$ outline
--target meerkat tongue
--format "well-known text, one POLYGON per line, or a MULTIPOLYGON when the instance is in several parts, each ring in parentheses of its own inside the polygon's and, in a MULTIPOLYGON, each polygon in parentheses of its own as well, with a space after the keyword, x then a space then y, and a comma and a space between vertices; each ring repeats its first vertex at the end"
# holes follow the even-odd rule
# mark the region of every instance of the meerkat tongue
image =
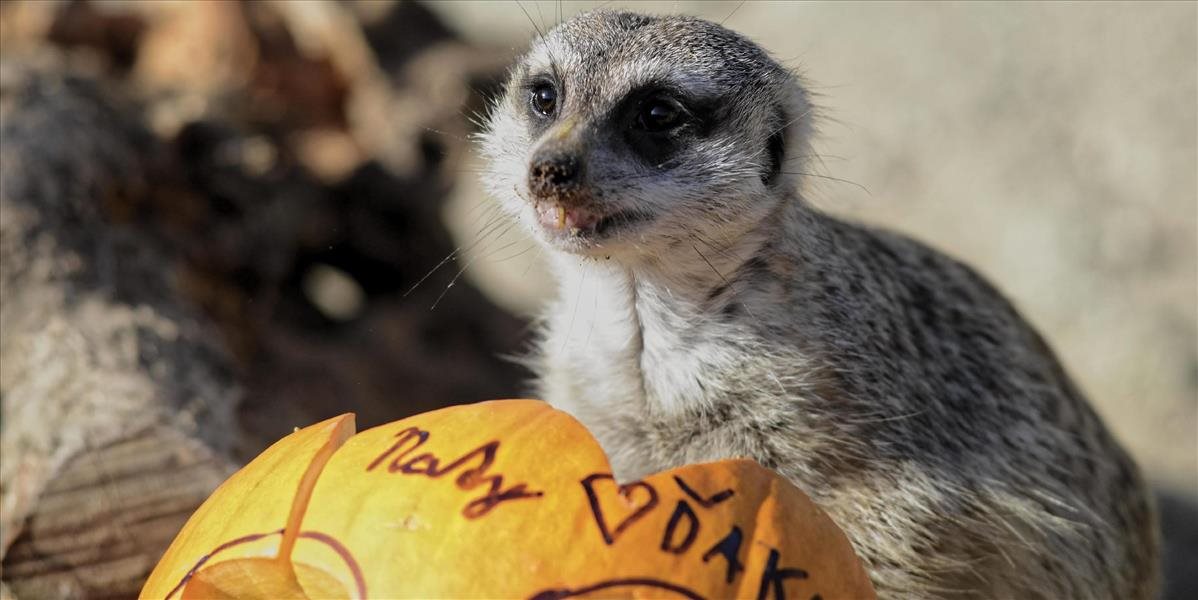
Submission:
POLYGON ((537 206, 538 219, 541 225, 551 229, 588 229, 594 226, 600 219, 600 215, 582 208, 567 208, 555 203, 544 203, 537 206))

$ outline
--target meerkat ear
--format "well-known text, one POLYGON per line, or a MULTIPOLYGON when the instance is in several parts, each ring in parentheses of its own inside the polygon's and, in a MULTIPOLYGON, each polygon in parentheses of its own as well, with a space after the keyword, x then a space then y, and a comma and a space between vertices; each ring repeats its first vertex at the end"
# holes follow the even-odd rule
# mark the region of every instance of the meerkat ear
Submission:
MULTIPOLYGON (((768 137, 766 150, 767 156, 767 168, 762 178, 764 183, 767 185, 773 184, 781 174, 786 145, 786 126, 775 126, 775 131, 768 137)), ((780 123, 786 123, 780 116, 776 121, 780 123)))
POLYGON ((780 94, 775 118, 771 125, 771 133, 767 141, 767 171, 763 175, 763 181, 768 185, 775 185, 782 181, 793 181, 794 177, 785 177, 802 171, 802 164, 810 154, 810 141, 813 130, 812 110, 806 90, 796 78, 791 78, 785 83, 784 91, 780 94))

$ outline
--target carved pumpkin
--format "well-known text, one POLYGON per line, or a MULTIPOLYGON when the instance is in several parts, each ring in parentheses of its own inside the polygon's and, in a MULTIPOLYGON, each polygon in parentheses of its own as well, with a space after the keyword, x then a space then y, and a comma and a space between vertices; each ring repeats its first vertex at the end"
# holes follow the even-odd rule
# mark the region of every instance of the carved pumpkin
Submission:
POLYGON ((829 518, 789 482, 746 459, 685 466, 621 486, 611 478, 608 460, 592 436, 575 419, 538 401, 514 400, 445 408, 355 434, 353 415, 343 415, 298 431, 276 443, 218 488, 182 529, 145 584, 142 598, 536 598, 542 600, 581 597, 751 598, 873 598, 872 588, 847 539, 829 518))

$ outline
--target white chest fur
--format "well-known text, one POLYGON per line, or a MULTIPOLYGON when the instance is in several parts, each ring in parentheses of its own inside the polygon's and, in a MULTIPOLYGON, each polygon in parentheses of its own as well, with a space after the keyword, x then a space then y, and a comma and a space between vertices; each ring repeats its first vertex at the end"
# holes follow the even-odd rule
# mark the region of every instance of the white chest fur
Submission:
POLYGON ((711 383, 719 380, 719 374, 742 362, 746 327, 708 315, 702 306, 710 280, 664 278, 609 261, 563 256, 555 259, 561 289, 559 297, 548 313, 546 336, 542 348, 542 395, 550 402, 578 417, 603 440, 609 433, 604 428, 617 426, 612 415, 670 418, 710 403, 719 388, 711 383))

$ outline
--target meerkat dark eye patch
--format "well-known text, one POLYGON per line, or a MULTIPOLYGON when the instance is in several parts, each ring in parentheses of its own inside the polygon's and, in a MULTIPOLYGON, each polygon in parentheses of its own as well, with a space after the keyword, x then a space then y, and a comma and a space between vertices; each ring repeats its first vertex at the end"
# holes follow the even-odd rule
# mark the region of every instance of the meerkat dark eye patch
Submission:
POLYGON ((681 104, 671 98, 660 96, 650 98, 641 104, 636 119, 636 125, 648 133, 662 133, 683 125, 689 120, 689 115, 681 104))
POLYGON ((630 148, 646 162, 656 167, 661 167, 680 150, 705 130, 703 115, 703 103, 697 102, 678 89, 667 85, 652 84, 644 86, 628 94, 614 113, 615 124, 623 123, 624 137, 630 148))

